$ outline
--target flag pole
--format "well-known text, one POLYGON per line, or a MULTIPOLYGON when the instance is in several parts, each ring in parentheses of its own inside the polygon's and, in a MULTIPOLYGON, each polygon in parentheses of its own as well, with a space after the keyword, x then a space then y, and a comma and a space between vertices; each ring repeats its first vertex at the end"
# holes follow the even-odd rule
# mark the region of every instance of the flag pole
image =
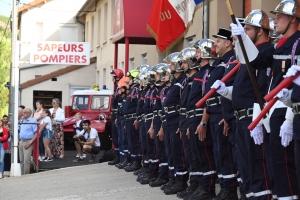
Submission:
MULTIPOLYGON (((240 44, 241 48, 246 64, 247 68, 255 94, 257 100, 261 110, 263 110, 263 101, 261 96, 260 95, 259 89, 255 78, 247 55, 243 41, 240 35, 238 36, 238 40, 240 44)), ((231 0, 225 0, 227 7, 233 23, 236 24, 236 18, 233 11, 230 1, 231 0)))

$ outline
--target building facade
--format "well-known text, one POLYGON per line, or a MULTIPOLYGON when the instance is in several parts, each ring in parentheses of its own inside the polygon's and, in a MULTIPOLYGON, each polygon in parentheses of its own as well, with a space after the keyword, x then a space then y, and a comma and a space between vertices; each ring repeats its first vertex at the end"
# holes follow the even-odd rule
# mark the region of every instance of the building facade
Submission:
MULTIPOLYGON (((113 30, 115 6, 116 0, 98 0, 95 5, 92 1, 84 5, 81 9, 91 11, 91 12, 78 13, 79 18, 85 25, 85 41, 90 42, 91 44, 91 57, 97 57, 96 82, 100 85, 106 85, 109 89, 113 88, 113 84, 111 80, 110 73, 114 66, 114 55, 113 30)), ((169 49, 162 53, 158 52, 155 45, 130 45, 129 50, 129 70, 133 69, 142 64, 155 65, 163 60, 164 57, 172 52, 179 51, 195 42, 203 37, 203 16, 204 8, 202 7, 195 12, 192 26, 191 26, 183 39, 171 49, 169 49)), ((215 39, 211 36, 216 33, 220 27, 230 27, 231 19, 226 6, 225 1, 215 0, 209 0, 209 11, 208 34, 210 39, 215 39)), ((280 0, 231 0, 234 12, 237 17, 244 17, 253 9, 262 9, 271 17, 275 17, 268 11, 275 8, 280 2, 280 0)), ((117 67, 124 70, 125 60, 125 44, 118 44, 118 62, 117 67)), ((131 11, 134 12, 134 7, 131 11)))
POLYGON ((91 64, 87 66, 50 65, 33 65, 28 63, 30 53, 31 43, 39 41, 56 41, 79 42, 83 42, 83 25, 77 21, 76 16, 78 12, 86 0, 59 0, 51 1, 36 0, 19 8, 19 40, 21 41, 20 50, 20 60, 24 63, 20 65, 20 104, 30 108, 35 109, 35 100, 43 100, 47 108, 52 107, 51 103, 53 98, 60 98, 63 107, 70 104, 70 98, 75 89, 87 89, 92 87, 96 82, 95 71, 96 73, 96 60, 91 58, 91 64))

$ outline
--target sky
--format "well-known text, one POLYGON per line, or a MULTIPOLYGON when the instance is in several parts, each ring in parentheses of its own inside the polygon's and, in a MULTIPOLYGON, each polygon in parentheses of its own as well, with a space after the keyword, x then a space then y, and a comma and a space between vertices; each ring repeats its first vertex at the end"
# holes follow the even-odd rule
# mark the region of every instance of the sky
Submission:
MULTIPOLYGON (((10 15, 10 13, 12 9, 12 4, 13 0, 0 0, 0 15, 3 15, 9 17, 10 15)), ((32 1, 35 1, 33 0, 20 0, 20 4, 21 2, 20 6, 24 4, 28 3, 32 1)))

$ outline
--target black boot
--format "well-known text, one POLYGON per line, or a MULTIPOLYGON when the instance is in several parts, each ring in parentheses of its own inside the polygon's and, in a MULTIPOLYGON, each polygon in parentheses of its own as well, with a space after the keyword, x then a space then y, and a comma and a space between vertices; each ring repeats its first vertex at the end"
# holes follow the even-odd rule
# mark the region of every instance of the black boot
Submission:
POLYGON ((114 165, 119 163, 120 161, 120 155, 116 155, 114 159, 112 161, 108 162, 108 165, 114 165))
POLYGON ((247 197, 245 195, 241 195, 239 200, 247 200, 247 197))
POLYGON ((215 192, 216 191, 210 192, 211 193, 205 191, 201 186, 198 186, 198 189, 190 196, 186 198, 183 199, 186 200, 212 200, 216 197, 215 192))
POLYGON ((236 192, 230 191, 228 191, 224 189, 221 189, 221 191, 219 193, 213 200, 238 200, 237 192, 235 191, 236 192))
POLYGON ((198 187, 198 183, 192 183, 194 184, 190 184, 190 186, 185 190, 181 192, 178 192, 177 195, 178 198, 182 198, 182 199, 186 197, 190 196, 196 191, 198 187))
POLYGON ((136 175, 140 175, 139 174, 144 172, 146 169, 145 167, 141 167, 141 168, 133 172, 135 173, 132 174, 136 175))
POLYGON ((162 186, 162 185, 167 183, 168 181, 169 180, 158 178, 155 180, 150 182, 149 185, 152 187, 158 187, 162 186))
POLYGON ((148 176, 144 176, 140 178, 140 182, 142 185, 147 184, 148 184, 152 181, 156 181, 154 180, 158 177, 157 176, 156 174, 148 174, 148 176))
POLYGON ((150 176, 150 172, 147 170, 139 174, 136 180, 138 182, 140 182, 141 178, 145 177, 146 176, 150 176))
POLYGON ((117 167, 120 169, 124 169, 124 167, 126 167, 128 163, 128 161, 126 158, 123 163, 119 164, 117 167))
POLYGON ((132 172, 137 170, 141 168, 142 167, 140 161, 133 161, 131 166, 129 168, 125 168, 125 171, 128 172, 132 172))
POLYGON ((164 189, 164 193, 167 195, 173 194, 177 194, 177 193, 185 190, 189 187, 188 186, 186 182, 178 181, 177 181, 173 187, 166 188, 164 189))
POLYGON ((165 184, 161 186, 161 190, 163 190, 167 188, 171 187, 175 185, 175 180, 171 178, 170 178, 168 182, 165 184))
POLYGON ((133 161, 129 162, 124 168, 125 172, 126 170, 126 169, 130 168, 133 164, 133 161))

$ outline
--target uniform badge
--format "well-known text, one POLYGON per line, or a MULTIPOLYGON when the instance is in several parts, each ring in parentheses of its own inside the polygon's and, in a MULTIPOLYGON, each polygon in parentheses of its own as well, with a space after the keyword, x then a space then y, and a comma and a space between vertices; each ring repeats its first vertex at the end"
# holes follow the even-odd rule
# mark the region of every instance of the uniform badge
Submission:
POLYGON ((269 76, 270 76, 271 72, 271 68, 267 68, 267 70, 266 75, 269 76))

